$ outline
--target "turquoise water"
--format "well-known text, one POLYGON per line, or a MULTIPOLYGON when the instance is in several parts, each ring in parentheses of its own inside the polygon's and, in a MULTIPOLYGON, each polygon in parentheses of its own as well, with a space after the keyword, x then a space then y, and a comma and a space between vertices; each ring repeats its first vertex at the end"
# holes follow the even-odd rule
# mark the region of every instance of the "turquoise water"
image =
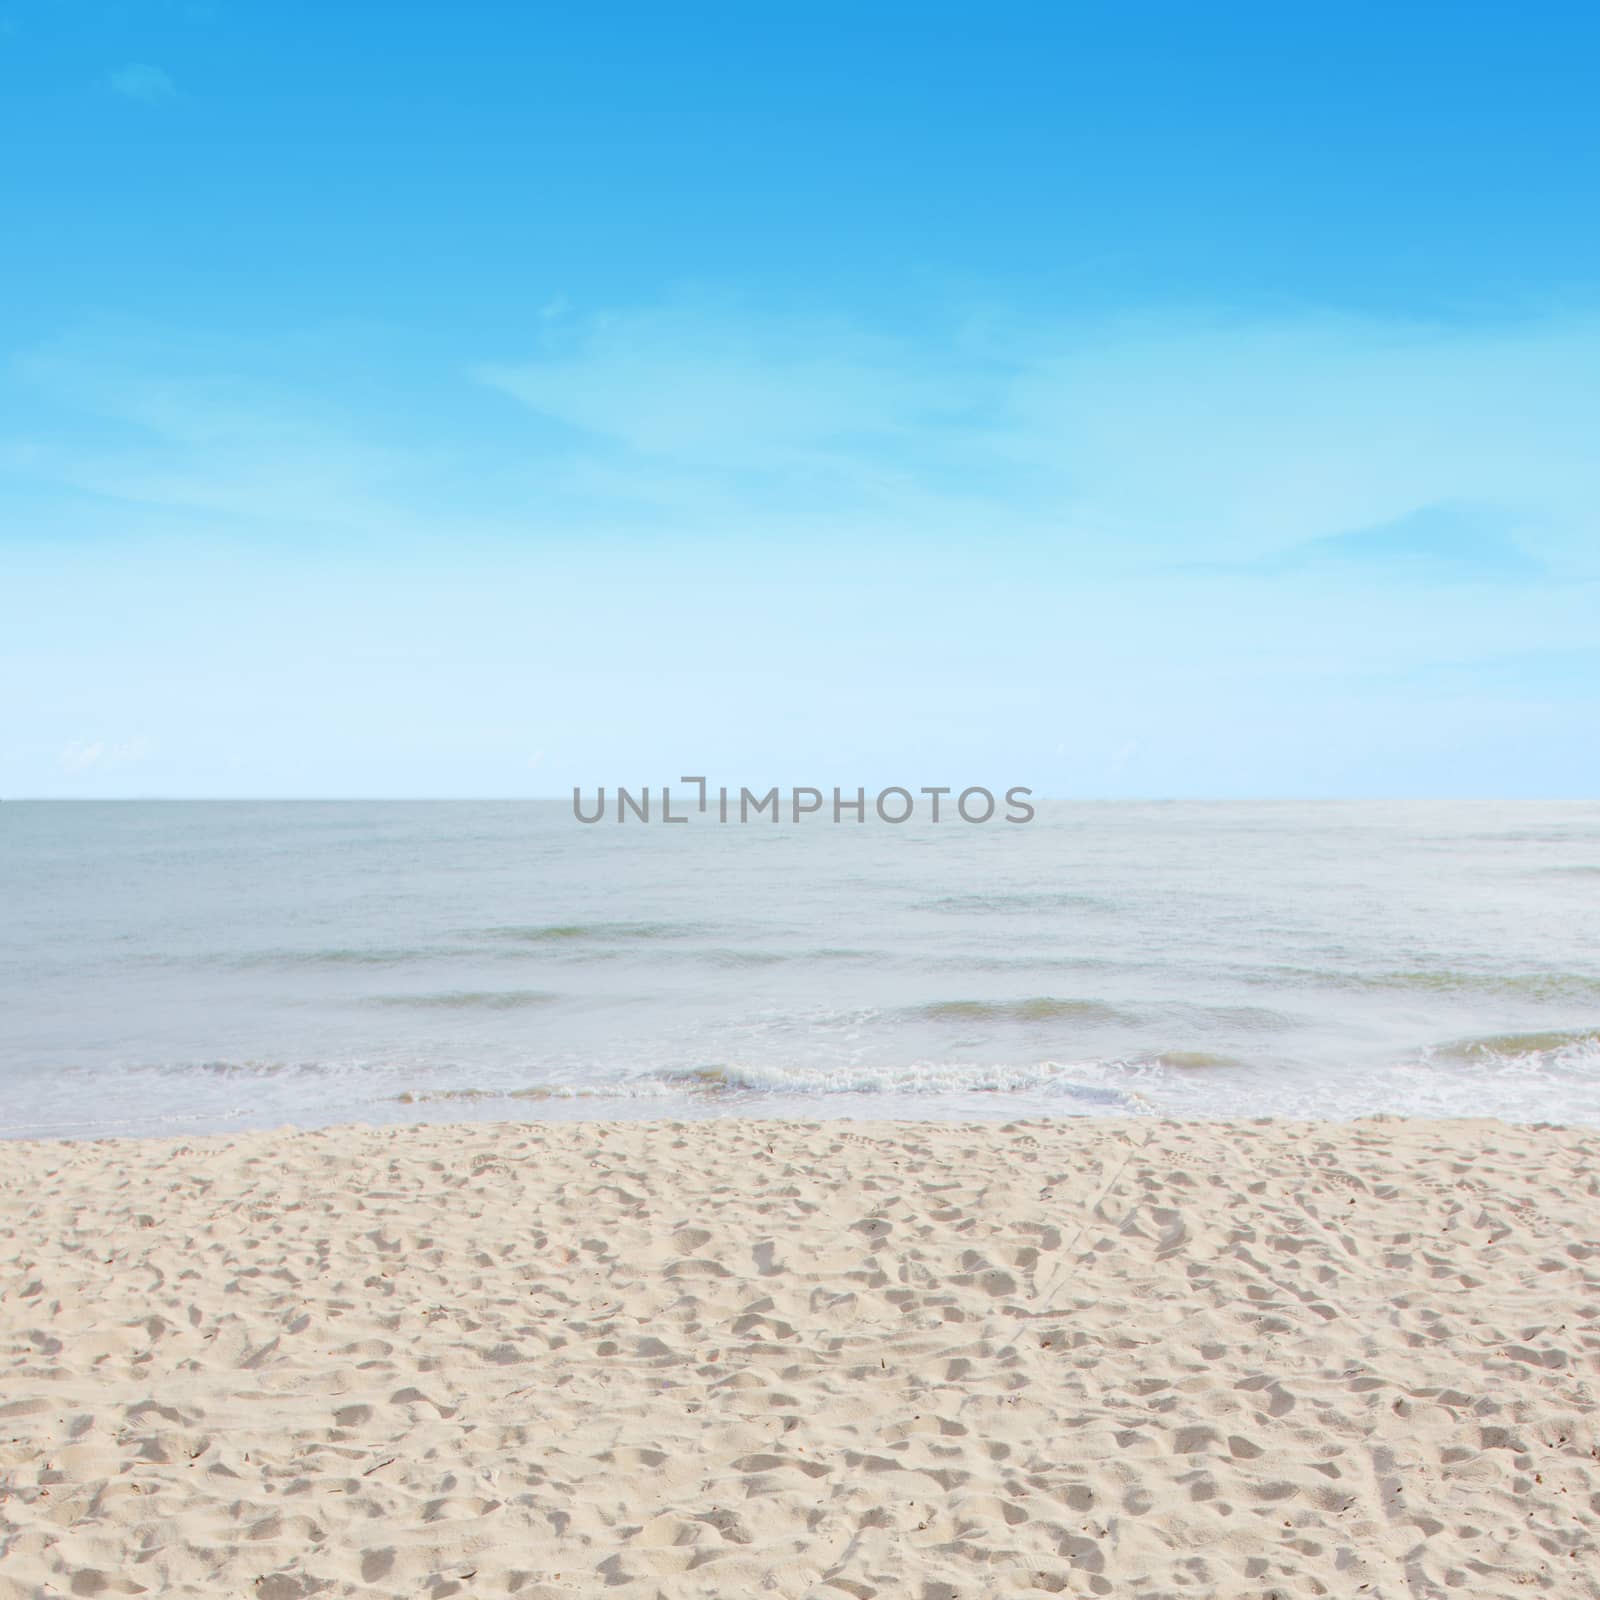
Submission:
POLYGON ((1045 804, 1029 826, 799 824, 579 826, 566 803, 9 803, 0 810, 0 1131, 14 1135, 85 1135, 362 1120, 753 1114, 883 1116, 1435 1114, 1600 1122, 1600 805, 1571 803, 1045 804))

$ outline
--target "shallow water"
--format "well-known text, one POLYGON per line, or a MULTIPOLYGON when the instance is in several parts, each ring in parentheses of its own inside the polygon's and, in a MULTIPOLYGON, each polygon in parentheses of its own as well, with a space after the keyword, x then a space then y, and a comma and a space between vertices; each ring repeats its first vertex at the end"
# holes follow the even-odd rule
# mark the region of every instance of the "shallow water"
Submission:
POLYGON ((1600 805, 1580 803, 1044 804, 1031 825, 903 824, 577 825, 567 803, 8 803, 0 807, 0 1130, 15 1135, 175 1131, 264 1124, 509 1117, 750 1114, 968 1117, 1093 1113, 1346 1116, 1381 1111, 1600 1123, 1600 805))

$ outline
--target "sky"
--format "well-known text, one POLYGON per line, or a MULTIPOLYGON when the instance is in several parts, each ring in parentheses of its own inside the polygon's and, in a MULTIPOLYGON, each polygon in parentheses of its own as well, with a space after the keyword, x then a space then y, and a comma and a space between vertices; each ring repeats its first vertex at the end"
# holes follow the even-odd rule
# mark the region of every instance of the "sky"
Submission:
POLYGON ((1063 797, 1594 796, 1600 779, 1600 111, 1592 86, 1600 13, 1593 5, 787 4, 347 6, 0 1, 0 796, 526 796, 621 783, 1020 784, 1063 797))

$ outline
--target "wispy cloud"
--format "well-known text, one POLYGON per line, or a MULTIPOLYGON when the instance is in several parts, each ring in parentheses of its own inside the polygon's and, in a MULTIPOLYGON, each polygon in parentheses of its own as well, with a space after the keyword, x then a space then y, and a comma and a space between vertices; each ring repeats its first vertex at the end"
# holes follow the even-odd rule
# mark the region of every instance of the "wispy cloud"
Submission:
POLYGON ((124 97, 148 104, 154 104, 173 97, 176 93, 176 84, 163 68, 146 63, 127 63, 109 74, 109 83, 114 92, 124 97))
POLYGON ((898 550, 1005 548, 1059 580, 1063 575, 1217 577, 1289 582, 1345 574, 1398 584, 1565 580, 1597 574, 1593 507, 1600 502, 1600 321, 1582 318, 1457 329, 1309 316, 1271 320, 1137 319, 1097 325, 956 316, 922 335, 677 300, 626 312, 532 319, 524 354, 466 369, 409 370, 405 405, 373 409, 374 387, 343 383, 370 363, 329 336, 269 350, 150 332, 84 329, 39 346, 12 362, 14 428, 0 439, 0 468, 44 494, 52 483, 75 491, 80 509, 132 507, 144 520, 226 518, 243 537, 581 541, 597 534, 744 543, 768 551, 875 546, 898 550))
POLYGON ((755 323, 742 326, 704 316, 645 313, 592 318, 579 333, 528 362, 483 366, 477 375, 541 415, 590 437, 650 458, 724 468, 787 467, 870 455, 930 429, 941 406, 954 402, 950 373, 922 369, 914 351, 854 330, 755 323))
POLYGON ((55 484, 106 505, 130 507, 183 522, 202 518, 277 535, 400 533, 409 522, 397 485, 416 458, 367 440, 306 385, 287 385, 249 370, 252 357, 235 349, 218 352, 182 339, 103 330, 61 337, 21 355, 11 365, 11 375, 29 400, 32 429, 27 437, 0 442, 0 468, 9 456, 19 477, 55 484))
POLYGON ((1547 704, 1574 701, 1585 703, 1593 711, 1600 711, 1600 647, 1537 649, 1504 653, 1493 651, 1480 657, 1461 655, 1455 659, 1424 663, 1386 681, 1388 687, 1403 686, 1466 697, 1518 698, 1547 704))
POLYGON ((539 331, 532 356, 479 366, 472 376, 524 406, 539 425, 526 440, 546 492, 553 488, 576 505, 605 505, 621 517, 657 515, 699 529, 782 530, 800 519, 825 517, 932 531, 960 513, 969 490, 950 475, 964 448, 955 419, 969 411, 979 384, 964 364, 885 335, 838 322, 723 314, 716 307, 680 304, 619 314, 571 315, 539 331))
POLYGON ((1571 318, 1498 327, 1431 326, 1311 315, 1269 319, 1137 318, 1100 325, 970 318, 915 340, 849 326, 667 303, 621 316, 569 317, 522 359, 482 365, 474 376, 527 408, 529 456, 595 500, 612 494, 619 515, 647 500, 678 517, 752 525, 805 508, 856 527, 1028 538, 1089 560, 1233 563, 1263 571, 1361 561, 1401 570, 1520 570, 1589 550, 1600 473, 1591 440, 1600 423, 1600 320, 1571 318), (1482 525, 1484 516, 1507 519, 1519 537, 1482 525))
POLYGON ((1289 570, 1311 570, 1342 566, 1373 568, 1425 580, 1433 578, 1496 579, 1542 576, 1547 568, 1527 554, 1507 531, 1516 521, 1476 507, 1435 504, 1369 528, 1325 536, 1292 548, 1283 565, 1289 570))
POLYGON ((142 737, 126 740, 82 739, 71 741, 59 753, 59 768, 66 777, 78 777, 125 768, 145 760, 151 753, 150 742, 142 737))
POLYGON ((1291 545, 1287 549, 1252 560, 1231 563, 1187 564, 1182 570, 1196 575, 1274 577, 1304 574, 1422 583, 1534 581, 1549 575, 1547 565, 1528 554, 1516 540, 1519 518, 1484 507, 1448 503, 1426 506, 1369 527, 1324 535, 1291 545))

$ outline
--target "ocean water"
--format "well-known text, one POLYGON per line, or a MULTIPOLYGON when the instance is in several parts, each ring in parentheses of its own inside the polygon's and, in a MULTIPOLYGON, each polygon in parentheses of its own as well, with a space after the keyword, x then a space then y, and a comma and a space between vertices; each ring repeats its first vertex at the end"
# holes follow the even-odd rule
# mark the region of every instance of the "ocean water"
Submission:
POLYGON ((1031 825, 904 824, 578 825, 565 802, 510 803, 17 803, 0 804, 0 1132, 12 1136, 90 1136, 336 1122, 646 1116, 1460 1115, 1600 1123, 1600 805, 1581 803, 1045 803, 1031 825))

